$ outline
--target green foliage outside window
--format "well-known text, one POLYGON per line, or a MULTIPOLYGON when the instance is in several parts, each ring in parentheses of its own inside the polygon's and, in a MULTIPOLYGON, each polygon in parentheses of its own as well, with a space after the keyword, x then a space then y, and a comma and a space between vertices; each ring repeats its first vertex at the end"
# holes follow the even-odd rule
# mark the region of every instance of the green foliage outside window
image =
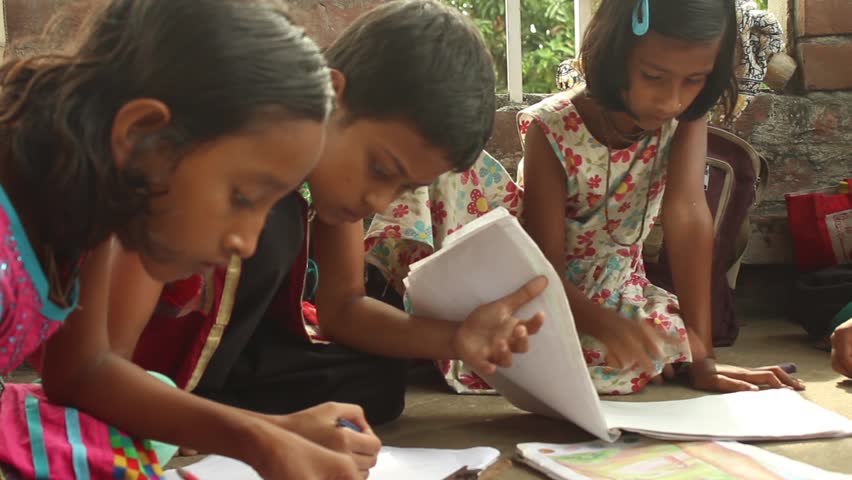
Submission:
MULTIPOLYGON (((523 67, 524 91, 530 93, 548 93, 556 91, 555 76, 558 65, 564 59, 574 57, 574 0, 521 0, 523 67)), ((506 92, 507 86, 506 42, 505 17, 505 0, 442 0, 457 8, 472 18, 482 32, 495 60, 497 72, 497 92, 506 92)), ((767 0, 755 0, 761 9, 767 8, 767 0)))

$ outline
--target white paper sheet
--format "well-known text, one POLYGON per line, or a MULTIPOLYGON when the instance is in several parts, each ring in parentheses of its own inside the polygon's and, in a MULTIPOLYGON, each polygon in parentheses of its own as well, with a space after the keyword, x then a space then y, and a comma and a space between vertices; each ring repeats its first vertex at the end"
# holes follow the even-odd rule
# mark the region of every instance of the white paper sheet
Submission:
POLYGON ((620 434, 619 429, 641 432, 661 438, 780 439, 828 437, 852 435, 852 421, 809 402, 795 392, 784 390, 753 392, 723 396, 713 395, 677 402, 601 402, 590 379, 573 319, 560 278, 534 242, 515 219, 502 208, 488 213, 463 228, 437 253, 414 264, 405 282, 414 312, 422 315, 461 321, 478 306, 507 295, 538 275, 545 274, 550 283, 542 295, 517 312, 519 317, 528 317, 537 311, 545 311, 545 324, 539 333, 530 338, 530 353, 515 355, 511 368, 499 369, 496 374, 483 377, 508 400, 521 409, 547 416, 567 419, 601 439, 615 441, 620 434))
POLYGON ((517 312, 518 317, 527 318, 540 310, 546 313, 543 328, 530 339, 529 353, 514 356, 512 367, 498 370, 494 375, 482 376, 517 408, 552 417, 567 418, 598 437, 615 439, 615 435, 609 432, 600 409, 599 400, 587 370, 572 316, 559 275, 515 218, 502 208, 492 211, 467 225, 447 239, 454 239, 433 255, 414 264, 405 282, 412 307, 417 314, 444 319, 462 321, 477 307, 511 293, 539 275, 545 275, 550 283, 544 293, 517 312))
POLYGON ((460 469, 466 467, 470 469, 485 469, 497 460, 500 451, 490 447, 477 447, 463 450, 425 449, 383 447, 378 459, 378 463, 370 472, 369 480, 443 480, 460 469))
MULTIPOLYGON (((500 451, 490 447, 479 447, 458 450, 446 449, 426 449, 383 447, 378 457, 377 464, 370 472, 369 480, 442 480, 464 467, 471 469, 485 469, 497 460, 500 451)), ((196 463, 184 468, 198 476, 200 480, 263 480, 252 467, 238 460, 220 456, 212 455, 196 463)), ((164 476, 164 480, 182 480, 175 470, 168 470, 164 476)))
MULTIPOLYGON (((199 461, 184 468, 199 477, 202 480, 263 480, 252 467, 238 460, 226 457, 214 455, 211 455, 199 461)), ((174 470, 169 470, 165 472, 164 480, 182 480, 178 473, 174 470)))
POLYGON ((786 389, 775 389, 755 392, 742 392, 720 395, 710 395, 686 400, 653 402, 625 402, 607 401, 601 402, 605 417, 610 427, 642 433, 650 437, 672 439, 762 440, 792 438, 822 438, 852 435, 852 421, 805 399, 799 393, 786 389))

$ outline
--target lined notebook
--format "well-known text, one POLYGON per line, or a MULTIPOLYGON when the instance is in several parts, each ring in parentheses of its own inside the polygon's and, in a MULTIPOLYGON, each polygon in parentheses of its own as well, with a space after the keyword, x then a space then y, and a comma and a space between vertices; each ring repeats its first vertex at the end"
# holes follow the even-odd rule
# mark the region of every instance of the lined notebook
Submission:
POLYGON ((798 393, 788 390, 773 390, 706 396, 688 400, 665 402, 621 402, 600 400, 588 373, 573 318, 559 275, 516 219, 503 208, 498 208, 470 223, 448 238, 442 250, 412 265, 405 282, 411 306, 415 314, 461 321, 479 305, 493 301, 519 288, 537 275, 545 275, 550 282, 544 293, 516 313, 524 319, 539 311, 545 312, 545 322, 539 333, 530 338, 530 352, 514 357, 512 367, 500 369, 493 375, 481 375, 511 403, 523 410, 570 421, 601 439, 614 442, 624 429, 659 438, 749 440, 837 437, 852 435, 852 421, 806 400, 798 393))

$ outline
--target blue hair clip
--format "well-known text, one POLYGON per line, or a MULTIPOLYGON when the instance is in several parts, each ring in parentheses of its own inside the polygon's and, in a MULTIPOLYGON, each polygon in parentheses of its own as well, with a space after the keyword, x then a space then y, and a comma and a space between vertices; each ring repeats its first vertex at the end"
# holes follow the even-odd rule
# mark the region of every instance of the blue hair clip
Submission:
POLYGON ((637 0, 633 10, 632 25, 633 33, 637 36, 643 36, 648 32, 650 23, 649 0, 637 0), (640 15, 640 8, 641 10, 641 18, 640 15))

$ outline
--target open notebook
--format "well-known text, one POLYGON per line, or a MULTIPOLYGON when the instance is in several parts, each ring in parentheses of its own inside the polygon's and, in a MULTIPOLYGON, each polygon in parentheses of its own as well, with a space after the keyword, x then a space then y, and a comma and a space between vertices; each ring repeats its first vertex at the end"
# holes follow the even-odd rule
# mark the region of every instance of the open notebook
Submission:
POLYGON ((416 314, 461 321, 476 307, 504 296, 538 275, 546 275, 550 283, 542 295, 517 312, 524 319, 539 310, 546 313, 543 329, 530 339, 530 352, 514 357, 511 367, 483 377, 508 400, 520 409, 552 417, 566 419, 602 439, 614 442, 623 430, 640 432, 649 436, 673 439, 717 439, 742 440, 809 438, 852 435, 852 421, 809 402, 791 390, 772 390, 701 397, 689 400, 666 402, 623 402, 599 400, 586 366, 572 314, 558 274, 516 219, 501 208, 492 211, 467 225, 448 238, 441 250, 413 265, 405 282, 411 306, 416 314))
POLYGON ((524 443, 518 445, 518 454, 523 462, 557 480, 603 480, 616 478, 667 479, 732 479, 739 478, 753 480, 849 480, 851 476, 830 472, 742 443, 709 441, 670 443, 630 436, 626 436, 614 443, 594 442, 563 444, 524 443))
MULTIPOLYGON (((496 461, 499 456, 499 451, 490 447, 478 447, 460 450, 383 447, 379 455, 376 466, 370 470, 370 480, 445 480, 464 467, 470 470, 483 470, 496 461)), ((213 455, 184 468, 202 480, 262 480, 254 469, 241 461, 225 457, 213 455)), ((168 470, 164 476, 164 480, 181 480, 180 475, 174 470, 168 470)))

